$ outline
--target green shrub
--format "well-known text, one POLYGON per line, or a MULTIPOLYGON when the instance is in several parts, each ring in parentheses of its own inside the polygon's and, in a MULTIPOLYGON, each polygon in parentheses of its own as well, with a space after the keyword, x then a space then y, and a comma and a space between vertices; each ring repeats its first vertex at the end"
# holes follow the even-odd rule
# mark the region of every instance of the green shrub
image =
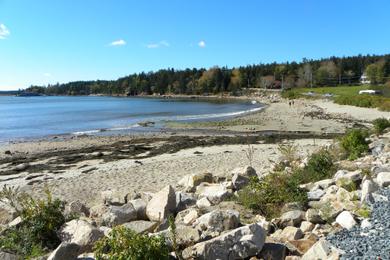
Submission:
POLYGON ((354 160, 360 157, 363 153, 368 152, 369 148, 368 143, 365 139, 369 136, 368 135, 367 131, 364 131, 360 129, 354 129, 349 131, 342 137, 340 141, 342 147, 345 151, 349 160, 354 160))
POLYGON ((333 164, 334 159, 328 149, 322 149, 321 150, 317 152, 312 154, 309 159, 307 165, 304 170, 308 173, 307 176, 308 180, 306 180, 306 182, 311 181, 313 182, 328 178, 333 176, 335 169, 334 162, 333 164))
POLYGON ((168 259, 169 250, 163 237, 150 237, 144 234, 138 234, 131 230, 117 225, 110 233, 109 237, 104 237, 96 243, 94 249, 96 260, 139 260, 168 259))
POLYGON ((61 242, 56 233, 65 222, 65 218, 63 214, 64 206, 64 202, 57 199, 53 200, 51 194, 47 189, 46 193, 47 197, 46 200, 36 200, 25 193, 20 193, 16 190, 5 186, 0 194, 0 199, 10 202, 10 205, 14 207, 22 220, 21 224, 15 228, 9 229, 0 237, 0 248, 13 252, 25 258, 27 258, 39 255, 49 250, 55 249, 61 242))
POLYGON ((389 127, 390 127, 390 120, 383 118, 378 118, 373 121, 374 129, 375 133, 378 134, 383 134, 385 129, 389 127))
POLYGON ((281 209, 285 203, 293 202, 297 202, 303 205, 307 203, 307 197, 306 192, 300 189, 298 185, 299 185, 294 178, 290 178, 289 174, 276 172, 277 173, 271 173, 258 181, 255 177, 251 180, 250 184, 240 191, 237 198, 238 202, 246 207, 259 212, 268 218, 271 218, 279 215, 281 209))

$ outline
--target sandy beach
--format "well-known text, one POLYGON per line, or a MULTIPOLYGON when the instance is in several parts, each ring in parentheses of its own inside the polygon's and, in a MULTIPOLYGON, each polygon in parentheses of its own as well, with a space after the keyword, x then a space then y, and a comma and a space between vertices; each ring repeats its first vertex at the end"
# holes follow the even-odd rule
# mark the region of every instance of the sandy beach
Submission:
MULTIPOLYGON (((206 172, 210 172, 218 176, 228 176, 234 168, 250 164, 245 152, 248 148, 248 143, 252 144, 255 151, 252 164, 261 173, 268 172, 272 163, 280 157, 277 143, 289 141, 298 147, 299 153, 303 156, 324 145, 332 143, 332 139, 323 135, 328 134, 339 134, 356 124, 367 125, 372 120, 379 117, 389 117, 389 113, 376 110, 337 105, 329 101, 317 100, 295 100, 294 105, 289 105, 288 100, 278 100, 278 102, 269 102, 263 111, 224 121, 190 124, 172 124, 170 130, 165 133, 151 133, 140 136, 72 136, 6 144, 0 145, 0 183, 15 186, 36 196, 43 194, 43 190, 48 187, 54 195, 69 202, 79 199, 91 206, 101 201, 100 193, 111 188, 123 195, 135 192, 149 191, 154 192, 168 184, 175 185, 180 178, 188 174, 206 172), (279 140, 270 141, 260 134, 268 131, 276 131, 285 133, 279 140), (301 137, 287 138, 295 132, 302 133, 301 137)), ((258 102, 266 102, 259 98, 258 102)))

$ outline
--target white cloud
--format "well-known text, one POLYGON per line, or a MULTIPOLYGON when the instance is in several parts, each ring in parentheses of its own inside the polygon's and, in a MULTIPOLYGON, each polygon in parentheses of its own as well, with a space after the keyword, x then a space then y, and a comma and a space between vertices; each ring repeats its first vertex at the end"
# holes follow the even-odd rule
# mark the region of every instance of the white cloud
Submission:
POLYGON ((164 47, 168 47, 170 46, 169 42, 168 42, 164 40, 162 41, 161 41, 158 43, 153 43, 146 45, 146 47, 151 49, 156 48, 164 47))
POLYGON ((199 42, 198 45, 200 48, 205 48, 206 46, 205 40, 204 42, 203 40, 199 42))
POLYGON ((112 46, 121 46, 126 45, 126 41, 122 40, 124 39, 119 39, 121 40, 114 41, 109 44, 112 46))
POLYGON ((10 31, 8 29, 4 24, 0 24, 0 39, 5 39, 6 37, 10 35, 10 31))
POLYGON ((47 77, 51 77, 52 75, 49 73, 44 73, 43 76, 47 77))

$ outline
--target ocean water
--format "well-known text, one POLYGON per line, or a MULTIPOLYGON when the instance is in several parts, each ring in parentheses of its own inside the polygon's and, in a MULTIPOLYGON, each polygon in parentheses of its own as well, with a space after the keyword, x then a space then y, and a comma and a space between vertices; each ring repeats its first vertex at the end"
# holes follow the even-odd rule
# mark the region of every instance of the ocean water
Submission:
MULTIPOLYGON (((92 134, 102 132, 114 133, 120 131, 141 131, 146 129, 137 123, 148 121, 157 122, 152 128, 156 129, 163 126, 164 121, 195 121, 218 120, 258 110, 262 108, 261 104, 253 104, 249 102, 216 102, 211 100, 173 99, 144 98, 79 96, 75 97, 63 96, 29 97, 0 96, 0 142, 37 138, 54 135, 71 134, 92 134)), ((148 127, 146 131, 152 129, 148 127)))

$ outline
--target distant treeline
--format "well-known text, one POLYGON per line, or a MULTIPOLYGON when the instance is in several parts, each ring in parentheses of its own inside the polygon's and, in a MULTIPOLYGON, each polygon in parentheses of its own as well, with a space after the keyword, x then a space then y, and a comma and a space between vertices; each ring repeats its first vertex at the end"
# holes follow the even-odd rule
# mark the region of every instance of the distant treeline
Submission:
POLYGON ((301 62, 292 62, 251 65, 233 68, 221 67, 213 67, 209 69, 187 69, 183 70, 165 69, 154 72, 132 74, 128 76, 112 81, 97 80, 93 81, 81 81, 44 86, 30 86, 26 91, 50 95, 84 95, 95 94, 114 95, 189 94, 213 94, 227 92, 238 95, 244 88, 285 88, 320 86, 332 86, 359 83, 361 77, 364 72, 372 84, 382 84, 390 79, 390 55, 360 55, 349 57, 333 57, 317 60, 311 60, 305 59, 301 62))

